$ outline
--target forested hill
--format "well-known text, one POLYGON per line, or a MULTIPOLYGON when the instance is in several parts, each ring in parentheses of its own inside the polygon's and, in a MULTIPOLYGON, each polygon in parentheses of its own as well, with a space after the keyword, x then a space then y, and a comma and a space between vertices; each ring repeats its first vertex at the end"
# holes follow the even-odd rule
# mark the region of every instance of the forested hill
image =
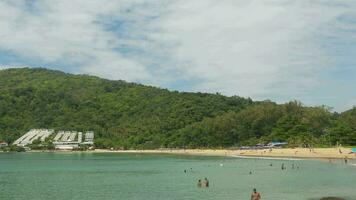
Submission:
POLYGON ((167 90, 121 81, 111 81, 87 75, 73 75, 53 70, 21 68, 23 69, 9 69, 0 71, 0 138, 10 142, 28 130, 34 128, 52 128, 56 130, 95 130, 96 142, 111 143, 118 145, 132 146, 149 145, 161 145, 172 135, 176 134, 177 130, 204 119, 217 116, 229 111, 238 111, 253 103, 251 100, 238 97, 227 97, 220 95, 197 93, 188 93, 172 92, 167 90))
POLYGON ((112 81, 85 75, 73 75, 51 70, 22 68, 14 69, 0 70, 0 140, 11 142, 25 132, 33 128, 51 128, 57 130, 95 131, 95 145, 99 147, 132 148, 187 147, 193 148, 200 147, 226 147, 252 144, 274 140, 286 140, 292 145, 312 144, 317 145, 332 145, 338 142, 347 145, 356 145, 356 109, 350 110, 344 113, 332 113, 323 107, 304 107, 298 102, 292 102, 282 105, 278 105, 272 102, 254 102, 250 99, 238 97, 228 97, 217 94, 193 93, 178 92, 121 81, 112 81))

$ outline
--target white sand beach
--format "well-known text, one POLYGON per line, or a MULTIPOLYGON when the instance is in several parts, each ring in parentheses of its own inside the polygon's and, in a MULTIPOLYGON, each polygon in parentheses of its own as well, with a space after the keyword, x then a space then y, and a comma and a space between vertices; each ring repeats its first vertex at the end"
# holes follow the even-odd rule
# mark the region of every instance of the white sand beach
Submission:
POLYGON ((99 153, 141 153, 178 154, 187 155, 226 156, 238 156, 261 157, 271 157, 294 158, 300 158, 323 159, 343 159, 346 157, 350 159, 356 158, 356 154, 350 154, 352 148, 346 148, 343 147, 339 148, 316 148, 311 150, 308 148, 284 148, 268 150, 269 149, 257 150, 241 150, 205 149, 170 149, 148 150, 117 150, 97 149, 92 152, 99 153))

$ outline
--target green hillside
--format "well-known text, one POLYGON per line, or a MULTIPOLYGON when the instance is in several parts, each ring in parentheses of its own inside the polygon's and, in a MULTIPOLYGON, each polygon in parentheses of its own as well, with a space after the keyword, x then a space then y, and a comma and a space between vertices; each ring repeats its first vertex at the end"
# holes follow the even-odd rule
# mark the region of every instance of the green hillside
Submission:
POLYGON ((179 131, 179 138, 173 141, 178 141, 178 145, 187 143, 191 146, 199 146, 202 144, 208 146, 230 146, 236 144, 242 144, 253 145, 259 143, 267 143, 270 141, 288 141, 290 146, 332 146, 337 144, 348 145, 356 145, 356 108, 341 114, 329 112, 325 107, 304 107, 298 102, 293 101, 282 105, 278 105, 272 102, 264 102, 250 106, 239 112, 228 112, 213 118, 207 118, 202 121, 187 126, 179 131))
POLYGON ((338 142, 350 145, 356 145, 356 109, 340 114, 330 112, 322 107, 303 107, 300 103, 296 102, 280 105, 270 102, 257 102, 236 96, 228 97, 217 94, 193 93, 170 91, 153 87, 121 81, 112 81, 85 75, 73 75, 53 70, 21 68, 23 69, 9 69, 0 71, 0 140, 13 141, 22 134, 32 128, 49 128, 57 130, 95 131, 96 136, 95 145, 99 147, 132 148, 185 147, 226 147, 257 143, 262 141, 279 140, 287 140, 294 145, 307 144, 332 145, 338 142))
POLYGON ((12 141, 26 131, 32 128, 52 128, 58 130, 94 130, 96 134, 96 142, 108 145, 113 144, 126 146, 161 145, 176 131, 192 123, 201 121, 205 118, 217 116, 229 111, 238 111, 251 104, 251 100, 238 97, 227 97, 219 95, 196 93, 182 93, 120 81, 111 81, 91 76, 66 74, 62 72, 43 69, 10 69, 0 71, 0 137, 8 141, 12 141))

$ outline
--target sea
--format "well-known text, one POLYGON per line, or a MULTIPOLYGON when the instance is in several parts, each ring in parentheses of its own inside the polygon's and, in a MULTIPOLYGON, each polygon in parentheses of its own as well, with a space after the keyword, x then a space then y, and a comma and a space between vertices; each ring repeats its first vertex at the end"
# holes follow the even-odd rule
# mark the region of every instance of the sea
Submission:
POLYGON ((263 200, 316 200, 328 196, 341 197, 347 200, 356 200, 356 170, 355 161, 351 160, 346 164, 341 160, 332 160, 331 163, 327 160, 277 159, 196 156, 157 154, 143 154, 71 152, 35 153, 0 153, 0 200, 7 200, 132 200, 249 200, 254 187, 260 193, 263 200), (198 180, 209 179, 209 187, 197 187, 198 180), (280 169, 283 163, 286 168, 285 170, 280 169))

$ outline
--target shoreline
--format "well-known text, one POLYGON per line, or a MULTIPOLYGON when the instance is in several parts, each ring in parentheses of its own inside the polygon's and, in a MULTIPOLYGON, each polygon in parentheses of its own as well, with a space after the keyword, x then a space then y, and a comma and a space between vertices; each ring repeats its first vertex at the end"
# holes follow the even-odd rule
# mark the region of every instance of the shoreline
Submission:
POLYGON ((167 149, 145 150, 120 150, 98 149, 85 151, 57 150, 36 150, 26 151, 29 152, 69 152, 78 153, 76 152, 91 153, 131 153, 154 154, 170 154, 181 155, 204 156, 219 156, 247 158, 265 158, 276 159, 280 158, 301 159, 343 159, 346 157, 349 159, 356 159, 356 153, 350 154, 352 148, 346 148, 343 147, 339 148, 316 148, 311 150, 307 148, 280 148, 269 150, 270 149, 250 150, 238 150, 216 149, 167 149))
POLYGON ((270 152, 268 149, 256 150, 226 150, 220 149, 216 150, 212 149, 180 149, 148 150, 117 150, 97 149, 91 152, 100 153, 140 153, 163 154, 190 155, 203 156, 217 156, 238 157, 245 158, 243 157, 268 158, 280 158, 303 159, 343 159, 346 157, 349 159, 356 159, 356 154, 348 154, 351 152, 351 148, 320 148, 316 148, 311 151, 307 148, 283 148, 279 149, 274 149, 270 152), (343 153, 338 152, 339 150, 343 153))

